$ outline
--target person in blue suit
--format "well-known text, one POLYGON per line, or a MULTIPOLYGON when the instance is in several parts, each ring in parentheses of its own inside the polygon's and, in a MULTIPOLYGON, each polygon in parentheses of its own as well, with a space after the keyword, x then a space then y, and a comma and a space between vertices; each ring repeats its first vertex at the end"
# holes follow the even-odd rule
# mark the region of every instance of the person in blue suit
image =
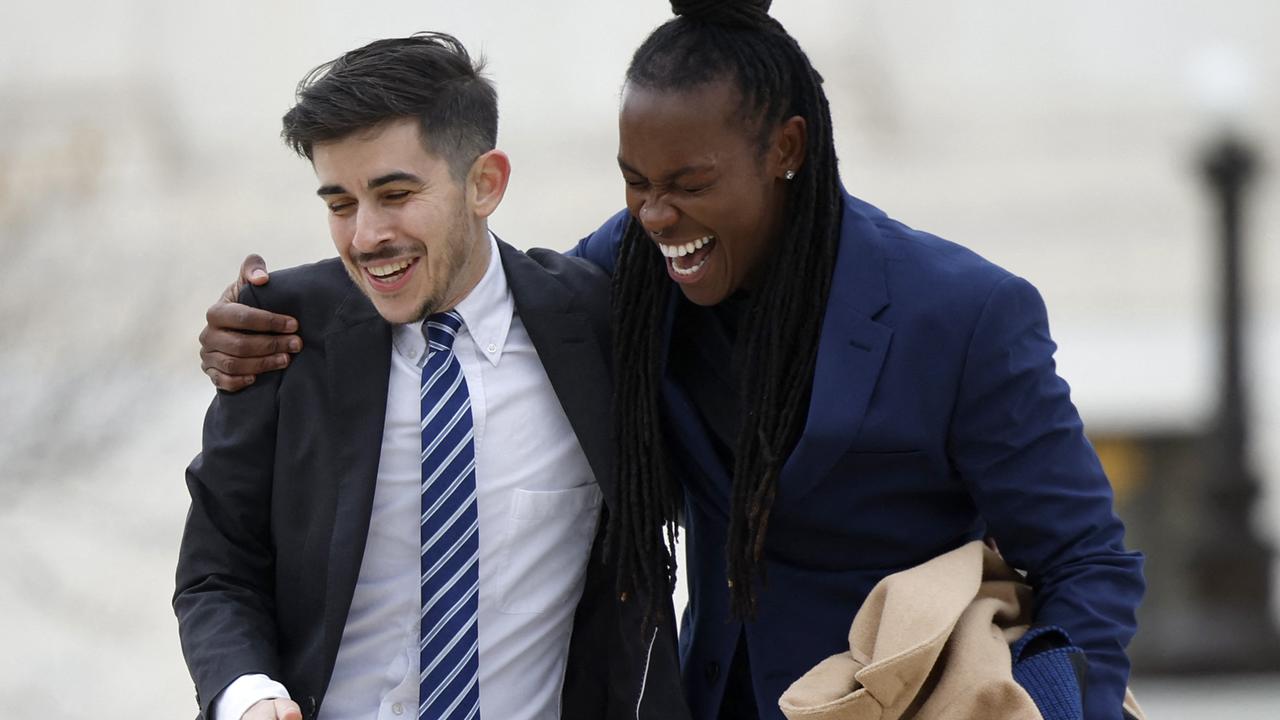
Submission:
MULTIPOLYGON (((620 114, 619 165, 626 183, 627 207, 572 249, 612 273, 618 507, 610 519, 610 544, 620 565, 620 601, 645 604, 651 623, 662 620, 675 581, 674 538, 681 524, 686 532, 689 591, 679 645, 686 697, 695 718, 782 718, 776 701, 789 684, 825 657, 846 650, 849 622, 876 581, 979 538, 990 538, 1035 589, 1034 623, 1059 627, 1086 653, 1085 718, 1118 720, 1129 668, 1124 649, 1136 630, 1135 612, 1144 590, 1141 555, 1126 550, 1108 482, 1055 366, 1045 307, 1033 285, 955 244, 907 226, 846 192, 840 181, 823 81, 796 42, 768 12, 769 0, 673 1, 678 17, 656 29, 637 50, 627 73, 620 114)), ((227 302, 210 309, 204 364, 220 387, 233 388, 264 362, 290 339, 286 336, 247 344, 227 330, 269 328, 283 317, 251 316, 227 302)), ((245 279, 261 267, 250 261, 245 279)))

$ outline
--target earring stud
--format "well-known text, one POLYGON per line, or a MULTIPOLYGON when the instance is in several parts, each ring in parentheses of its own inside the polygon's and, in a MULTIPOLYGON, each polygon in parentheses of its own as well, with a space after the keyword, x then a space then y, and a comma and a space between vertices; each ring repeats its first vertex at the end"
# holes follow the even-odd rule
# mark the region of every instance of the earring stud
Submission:
POLYGON ((793 170, 787 170, 784 174, 785 180, 790 181, 794 179, 797 173, 793 170))

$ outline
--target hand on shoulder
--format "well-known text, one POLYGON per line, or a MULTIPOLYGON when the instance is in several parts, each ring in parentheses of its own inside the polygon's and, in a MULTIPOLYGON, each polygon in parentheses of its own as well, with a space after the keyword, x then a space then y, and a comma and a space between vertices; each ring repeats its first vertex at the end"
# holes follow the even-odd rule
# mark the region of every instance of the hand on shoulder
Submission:
POLYGON ((286 315, 281 315, 240 303, 239 292, 243 285, 261 286, 270 281, 265 262, 259 255, 251 254, 242 263, 238 279, 226 287, 220 298, 206 311, 206 325, 199 335, 201 367, 218 389, 234 392, 251 385, 258 374, 284 368, 289 364, 290 354, 301 350, 302 344, 296 319, 286 315))

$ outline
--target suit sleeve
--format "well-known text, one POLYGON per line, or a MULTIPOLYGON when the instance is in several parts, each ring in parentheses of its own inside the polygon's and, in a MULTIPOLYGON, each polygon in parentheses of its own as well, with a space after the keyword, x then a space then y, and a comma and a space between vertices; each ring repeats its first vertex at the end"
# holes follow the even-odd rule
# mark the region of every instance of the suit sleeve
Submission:
POLYGON ((1112 491, 1069 396, 1069 387, 1056 373, 1045 308, 1039 293, 1023 279, 1009 276, 995 286, 979 317, 970 341, 950 433, 950 453, 999 546, 1010 563, 1026 570, 1036 598, 1034 622, 1061 626, 1085 652, 1089 663, 1084 716, 1090 720, 1119 720, 1130 667, 1124 650, 1136 630, 1135 612, 1145 589, 1141 554, 1124 550, 1124 528, 1112 509, 1112 491))
POLYGON ((583 258, 598 266, 611 276, 616 266, 618 252, 628 224, 629 212, 623 209, 611 217, 597 230, 581 240, 572 248, 566 251, 567 255, 583 258))
MULTIPOLYGON (((173 601, 183 652, 195 684, 202 714, 210 718, 210 702, 237 677, 254 672, 280 678, 276 640, 274 566, 270 514, 277 417, 276 393, 284 370, 260 375, 254 384, 237 393, 218 392, 207 413, 203 429, 202 451, 185 471, 191 502, 180 547, 173 601)), ((241 301, 256 305, 252 292, 244 292, 241 301)))

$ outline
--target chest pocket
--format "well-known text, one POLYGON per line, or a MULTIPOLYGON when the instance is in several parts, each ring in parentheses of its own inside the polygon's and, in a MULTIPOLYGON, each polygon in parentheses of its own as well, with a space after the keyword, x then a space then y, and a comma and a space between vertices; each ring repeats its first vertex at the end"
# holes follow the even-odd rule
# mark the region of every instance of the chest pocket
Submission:
POLYGON ((602 494, 597 484, 591 484, 563 490, 535 491, 517 489, 513 493, 506 544, 502 551, 499 569, 499 608, 501 612, 516 614, 540 613, 567 602, 576 602, 584 581, 587 562, 599 520, 602 494))

